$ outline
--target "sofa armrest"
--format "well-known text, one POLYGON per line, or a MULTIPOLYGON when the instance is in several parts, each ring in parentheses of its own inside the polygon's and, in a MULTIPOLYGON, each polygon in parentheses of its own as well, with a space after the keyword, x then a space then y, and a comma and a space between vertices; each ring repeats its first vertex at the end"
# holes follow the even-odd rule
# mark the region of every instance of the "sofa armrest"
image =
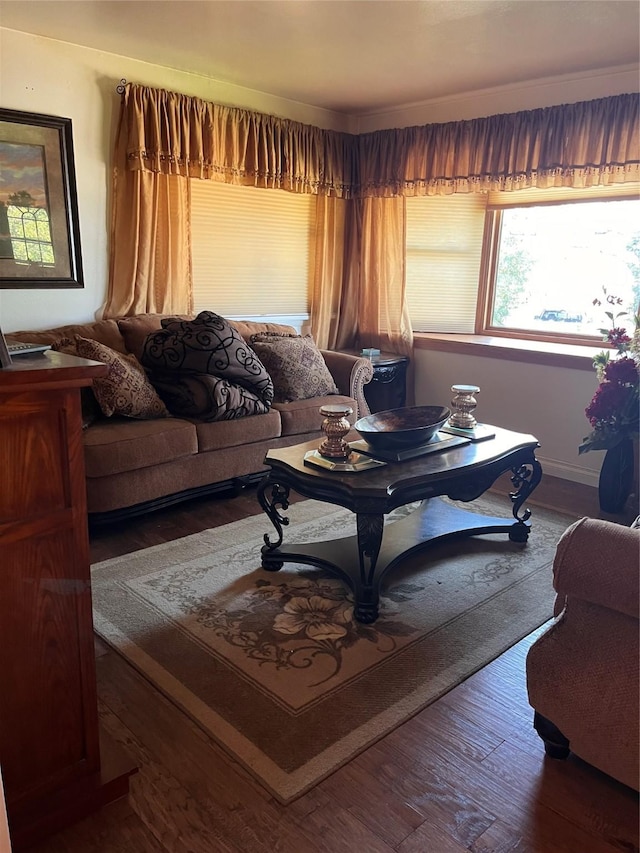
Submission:
POLYGON ((640 530, 598 519, 582 518, 570 526, 559 540, 554 561, 554 587, 558 594, 556 612, 563 607, 564 599, 573 597, 637 618, 639 614, 639 594, 640 530))
POLYGON ((364 385, 371 381, 373 374, 373 366, 370 360, 361 357, 329 350, 321 350, 322 354, 329 370, 332 375, 340 393, 351 397, 356 400, 358 408, 357 414, 359 418, 370 413, 369 408, 364 396, 364 385))

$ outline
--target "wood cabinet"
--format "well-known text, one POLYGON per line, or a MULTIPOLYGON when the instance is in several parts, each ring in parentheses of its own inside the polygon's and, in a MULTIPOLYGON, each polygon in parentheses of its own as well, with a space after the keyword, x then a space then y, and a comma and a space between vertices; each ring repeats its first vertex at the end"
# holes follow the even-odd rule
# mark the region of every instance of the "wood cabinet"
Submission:
POLYGON ((21 356, 0 372, 0 754, 12 841, 16 850, 58 829, 128 790, 128 778, 133 768, 117 766, 112 778, 106 779, 102 771, 95 674, 95 664, 80 397, 80 389, 107 370, 102 364, 48 351, 45 355, 21 356))

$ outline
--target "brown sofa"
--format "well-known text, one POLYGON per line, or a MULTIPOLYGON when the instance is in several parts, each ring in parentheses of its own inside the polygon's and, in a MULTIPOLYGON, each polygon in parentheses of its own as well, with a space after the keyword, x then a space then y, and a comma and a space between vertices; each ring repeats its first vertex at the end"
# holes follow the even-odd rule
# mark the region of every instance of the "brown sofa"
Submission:
MULTIPOLYGON (((353 408, 352 421, 369 412, 363 393, 363 386, 372 379, 373 371, 370 360, 332 351, 321 351, 340 394, 274 404, 267 413, 230 420, 204 422, 189 418, 165 417, 149 420, 101 416, 84 430, 84 440, 88 511, 92 522, 113 521, 188 498, 246 484, 256 479, 266 470, 263 463, 266 450, 322 437, 319 407, 325 403, 346 403, 353 408)), ((51 344, 76 335, 97 341, 120 353, 130 353, 140 358, 147 334, 160 328, 161 315, 147 314, 133 317, 106 320, 45 330, 24 330, 11 333, 11 339, 51 344)), ((295 334, 295 328, 278 324, 233 321, 233 325, 247 341, 252 334, 262 332, 295 334)))
POLYGON ((639 789, 639 599, 640 519, 630 528, 604 520, 583 518, 569 527, 559 541, 554 562, 554 587, 557 592, 555 620, 530 648, 526 662, 529 702, 535 710, 534 725, 550 757, 566 758, 570 752, 634 789, 639 789))

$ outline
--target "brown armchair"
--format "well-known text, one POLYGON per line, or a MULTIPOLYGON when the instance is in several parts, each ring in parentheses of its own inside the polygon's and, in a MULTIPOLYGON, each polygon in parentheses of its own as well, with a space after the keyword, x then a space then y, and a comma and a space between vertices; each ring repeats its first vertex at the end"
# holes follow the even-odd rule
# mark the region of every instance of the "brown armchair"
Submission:
POLYGON ((569 527, 559 541, 554 562, 554 587, 557 593, 554 621, 530 648, 526 664, 529 701, 534 710, 534 727, 544 742, 547 755, 556 758, 566 758, 570 752, 634 789, 639 789, 639 600, 640 532, 638 521, 630 528, 607 521, 583 518, 569 527))

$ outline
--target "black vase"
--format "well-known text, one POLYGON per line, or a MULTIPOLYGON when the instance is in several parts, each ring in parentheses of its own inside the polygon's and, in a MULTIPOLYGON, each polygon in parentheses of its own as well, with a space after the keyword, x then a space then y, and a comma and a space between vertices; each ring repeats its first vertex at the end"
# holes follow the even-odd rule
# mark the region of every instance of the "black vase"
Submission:
POLYGON ((634 462, 633 441, 629 438, 625 438, 613 447, 607 450, 603 462, 600 473, 598 491, 600 508, 604 513, 617 514, 623 510, 632 488, 634 462))

